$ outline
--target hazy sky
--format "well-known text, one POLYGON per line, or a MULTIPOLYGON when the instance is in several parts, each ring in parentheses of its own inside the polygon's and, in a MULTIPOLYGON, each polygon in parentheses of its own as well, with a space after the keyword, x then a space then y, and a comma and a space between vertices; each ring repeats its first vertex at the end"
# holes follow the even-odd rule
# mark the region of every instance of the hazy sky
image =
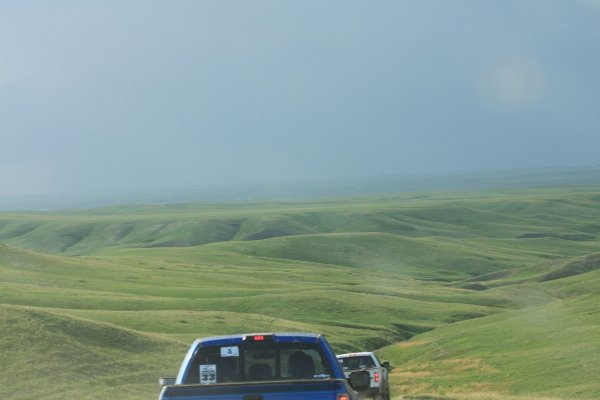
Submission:
POLYGON ((600 161, 600 0, 492 0, 336 1, 332 0, 144 1, 42 1, 0 0, 0 196, 71 192, 102 192, 194 186, 417 173, 432 173, 520 167, 587 165, 600 161))

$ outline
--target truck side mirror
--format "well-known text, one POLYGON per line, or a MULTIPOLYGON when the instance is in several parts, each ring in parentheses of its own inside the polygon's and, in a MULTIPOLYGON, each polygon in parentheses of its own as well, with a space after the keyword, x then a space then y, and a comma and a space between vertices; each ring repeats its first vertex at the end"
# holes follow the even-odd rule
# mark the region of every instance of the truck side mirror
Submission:
POLYGON ((384 361, 382 364, 383 367, 387 369, 390 369, 390 363, 388 361, 384 361))
POLYGON ((349 383, 353 390, 357 391, 369 388, 370 386, 370 375, 368 371, 355 371, 351 373, 348 379, 349 383))

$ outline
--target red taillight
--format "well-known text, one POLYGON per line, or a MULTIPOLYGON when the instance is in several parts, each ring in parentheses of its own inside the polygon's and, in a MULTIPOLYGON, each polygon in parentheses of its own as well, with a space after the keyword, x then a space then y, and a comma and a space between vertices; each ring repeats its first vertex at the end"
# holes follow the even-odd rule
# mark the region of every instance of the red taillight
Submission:
POLYGON ((350 398, 349 394, 345 393, 338 393, 337 396, 337 400, 350 400, 350 398))
POLYGON ((380 373, 378 372, 374 372, 374 381, 377 383, 381 382, 380 381, 380 373))
POLYGON ((265 339, 266 338, 262 335, 255 335, 253 338, 254 341, 264 341, 265 339))

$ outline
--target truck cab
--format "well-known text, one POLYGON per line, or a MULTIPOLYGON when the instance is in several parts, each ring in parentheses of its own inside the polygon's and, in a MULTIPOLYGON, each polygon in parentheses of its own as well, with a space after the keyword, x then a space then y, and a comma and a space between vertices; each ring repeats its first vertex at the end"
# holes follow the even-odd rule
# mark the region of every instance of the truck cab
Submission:
POLYGON ((211 337, 196 340, 190 347, 184 359, 174 382, 162 377, 164 383, 172 383, 162 387, 160 400, 277 400, 281 399, 298 400, 309 398, 317 400, 354 400, 357 395, 351 384, 360 389, 368 385, 368 375, 357 375, 347 378, 337 360, 335 354, 323 335, 308 333, 257 333, 251 334, 211 337))

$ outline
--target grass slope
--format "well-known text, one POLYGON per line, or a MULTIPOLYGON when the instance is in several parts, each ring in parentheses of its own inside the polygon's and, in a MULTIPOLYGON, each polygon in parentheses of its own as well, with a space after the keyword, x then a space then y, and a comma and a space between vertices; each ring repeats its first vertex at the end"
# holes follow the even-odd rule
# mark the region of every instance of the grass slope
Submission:
POLYGON ((333 343, 341 349, 350 350, 365 347, 373 348, 449 322, 500 312, 495 303, 501 302, 468 290, 438 287, 391 273, 290 260, 284 261, 221 253, 204 253, 202 248, 122 250, 108 258, 78 258, 41 254, 4 246, 0 250, 0 275, 2 279, 0 298, 2 303, 62 309, 62 313, 93 318, 149 333, 159 333, 189 340, 200 332, 213 333, 230 333, 240 329, 239 320, 245 319, 247 329, 304 328, 331 333, 333 343), (239 317, 223 319, 207 326, 204 319, 208 312, 218 312, 239 317), (169 311, 175 317, 164 320, 169 311))
MULTIPOLYGON (((390 359, 397 367, 393 372, 395 388, 397 392, 417 397, 425 394, 439 398, 460 399, 474 392, 491 398, 506 393, 527 398, 594 399, 600 398, 600 388, 596 378, 600 372, 600 270, 588 272, 534 284, 535 289, 556 297, 553 301, 474 320, 458 322, 418 336, 409 341, 392 345, 382 350, 381 355, 390 359)), ((590 263, 589 257, 585 260, 575 260, 568 264, 590 263)), ((597 260, 597 255, 590 258, 597 260)))
POLYGON ((112 325, 61 315, 35 308, 2 305, 0 309, 0 334, 3 371, 0 375, 0 397, 17 400, 34 399, 62 399, 77 398, 81 399, 116 398, 142 399, 156 395, 157 377, 173 373, 173 366, 180 361, 180 353, 185 350, 183 345, 148 335, 144 335, 112 325))

